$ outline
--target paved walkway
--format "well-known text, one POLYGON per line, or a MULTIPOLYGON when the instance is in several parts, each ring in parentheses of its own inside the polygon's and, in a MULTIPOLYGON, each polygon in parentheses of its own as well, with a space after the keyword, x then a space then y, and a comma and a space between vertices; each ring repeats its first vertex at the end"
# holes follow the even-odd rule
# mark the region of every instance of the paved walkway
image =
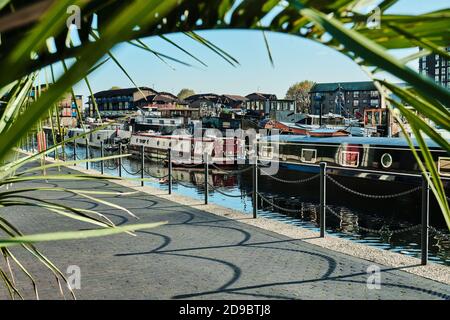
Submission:
MULTIPOLYGON (((169 221, 167 225, 146 231, 137 232, 138 236, 120 235, 91 239, 37 244, 39 248, 64 272, 72 264, 81 267, 81 290, 75 290, 78 299, 311 299, 450 299, 450 286, 422 278, 403 271, 381 266, 381 289, 368 289, 366 284, 368 276, 367 271, 370 262, 332 251, 239 222, 201 211, 201 206, 187 207, 157 197, 141 193, 125 197, 102 197, 129 209, 140 218, 139 223, 169 221)), ((0 215, 7 218, 26 233, 84 229, 92 226, 34 208, 15 206, 14 210, 0 208, 0 215)), ((105 214, 117 224, 136 223, 135 219, 122 212, 67 193, 55 193, 34 191, 32 195, 44 199, 53 199, 70 206, 97 210, 105 214)), ((43 266, 20 249, 15 249, 17 254, 37 279, 41 299, 61 299, 54 277, 43 266)), ((109 182, 60 181, 48 183, 36 182, 18 184, 15 188, 34 186, 56 186, 78 189, 129 191, 124 187, 109 182)), ((32 287, 23 275, 18 275, 17 280, 28 298, 33 298, 32 287)), ((6 290, 0 285, 0 299, 8 298, 6 290)))

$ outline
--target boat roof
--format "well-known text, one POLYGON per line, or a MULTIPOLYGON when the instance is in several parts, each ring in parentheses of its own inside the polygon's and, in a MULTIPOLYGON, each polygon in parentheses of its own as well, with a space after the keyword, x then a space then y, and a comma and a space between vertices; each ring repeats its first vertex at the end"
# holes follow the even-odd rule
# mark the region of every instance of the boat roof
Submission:
MULTIPOLYGON (((293 143, 311 143, 324 144, 322 143, 331 144, 366 144, 382 146, 388 146, 409 147, 407 140, 403 137, 396 138, 380 137, 354 137, 350 136, 330 137, 313 137, 305 135, 275 135, 262 138, 261 141, 275 141, 293 143)), ((428 138, 424 139, 430 148, 442 148, 432 140, 428 138)), ((415 147, 419 146, 417 140, 413 138, 412 141, 415 147)))

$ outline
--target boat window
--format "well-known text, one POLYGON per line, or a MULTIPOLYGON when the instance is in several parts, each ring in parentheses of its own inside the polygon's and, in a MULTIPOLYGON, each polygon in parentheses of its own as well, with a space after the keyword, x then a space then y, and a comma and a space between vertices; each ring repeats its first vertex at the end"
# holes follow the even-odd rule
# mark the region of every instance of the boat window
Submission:
POLYGON ((382 155, 381 159, 381 163, 384 168, 390 168, 393 162, 392 156, 388 153, 386 153, 382 155))
POLYGON ((440 175, 445 176, 450 176, 450 157, 439 157, 438 162, 438 171, 440 175))
POLYGON ((342 151, 340 154, 340 165, 346 167, 358 167, 359 165, 359 152, 353 151, 342 151))
POLYGON ((317 158, 317 150, 315 149, 302 149, 301 154, 301 161, 307 163, 315 163, 317 158))
POLYGON ((261 149, 261 156, 264 158, 268 158, 272 159, 273 155, 273 147, 271 146, 262 146, 261 149))

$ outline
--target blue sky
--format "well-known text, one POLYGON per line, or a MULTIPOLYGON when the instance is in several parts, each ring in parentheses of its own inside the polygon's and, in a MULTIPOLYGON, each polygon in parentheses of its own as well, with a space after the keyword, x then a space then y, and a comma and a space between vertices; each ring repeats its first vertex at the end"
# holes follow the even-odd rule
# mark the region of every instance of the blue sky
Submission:
MULTIPOLYGON (((277 94, 281 99, 290 85, 301 80, 311 80, 317 82, 365 81, 369 78, 348 58, 322 45, 294 36, 275 33, 267 34, 275 65, 271 66, 261 31, 240 31, 216 30, 201 32, 200 34, 236 58, 241 65, 233 67, 210 50, 181 34, 172 34, 168 37, 199 58, 209 66, 204 67, 171 45, 156 37, 151 37, 143 40, 153 49, 192 64, 196 67, 189 67, 170 62, 174 70, 163 63, 150 53, 129 45, 118 45, 113 52, 138 85, 152 87, 159 91, 168 91, 176 94, 183 88, 190 88, 199 93, 213 92, 220 94, 234 94, 245 95, 257 91, 277 94)), ((124 88, 134 86, 111 60, 89 77, 94 92, 108 89, 115 85, 124 88)), ((403 0, 389 10, 389 13, 418 14, 449 7, 449 0, 403 0)), ((87 96, 89 92, 83 81, 75 87, 76 93, 87 96)), ((402 51, 393 53, 398 56, 407 53, 402 51)), ((413 62, 410 67, 417 68, 417 62, 413 62)))

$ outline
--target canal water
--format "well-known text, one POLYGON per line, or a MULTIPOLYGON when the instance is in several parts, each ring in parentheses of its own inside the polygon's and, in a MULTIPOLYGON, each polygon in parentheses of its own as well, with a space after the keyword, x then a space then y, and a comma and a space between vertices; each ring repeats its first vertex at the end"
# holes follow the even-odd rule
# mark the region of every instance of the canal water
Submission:
MULTIPOLYGON (((326 232, 331 235, 367 245, 419 258, 421 253, 420 243, 421 235, 420 228, 414 228, 420 221, 420 204, 417 200, 420 196, 420 192, 410 194, 402 198, 383 200, 358 198, 357 196, 349 194, 328 182, 327 191, 327 204, 334 212, 327 211, 327 225, 326 232), (376 230, 377 234, 360 228, 360 227, 376 230), (389 230, 404 230, 408 231, 393 233, 389 230)), ((260 175, 258 184, 259 192, 268 200, 259 202, 258 216, 271 219, 319 232, 319 178, 297 184, 286 184, 260 175)), ((208 179, 210 185, 215 187, 209 187, 209 202, 236 210, 251 215, 253 206, 251 193, 252 189, 252 170, 236 174, 232 174, 212 167, 208 179)), ((449 234, 437 207, 431 207, 430 224, 441 232, 430 232, 429 260, 441 264, 450 265, 450 247, 449 234)), ((173 167, 173 192, 201 200, 204 200, 204 168, 181 168, 173 167)), ((167 178, 158 178, 168 175, 168 168, 161 163, 146 157, 144 174, 145 178, 152 178, 144 184, 168 191, 167 178)), ((132 159, 122 159, 122 177, 140 177, 141 161, 132 159)), ((119 171, 117 159, 104 162, 105 174, 117 176, 119 171)), ((281 170, 277 176, 289 180, 295 180, 299 178, 290 172, 281 170)), ((85 157, 85 147, 78 146, 77 155, 80 160, 85 157)), ((100 156, 99 150, 91 149, 91 158, 100 156)), ((91 163, 91 169, 100 170, 100 163, 91 163)), ((72 147, 66 147, 67 156, 73 157, 72 147)), ((79 165, 85 168, 85 163, 79 165)))

